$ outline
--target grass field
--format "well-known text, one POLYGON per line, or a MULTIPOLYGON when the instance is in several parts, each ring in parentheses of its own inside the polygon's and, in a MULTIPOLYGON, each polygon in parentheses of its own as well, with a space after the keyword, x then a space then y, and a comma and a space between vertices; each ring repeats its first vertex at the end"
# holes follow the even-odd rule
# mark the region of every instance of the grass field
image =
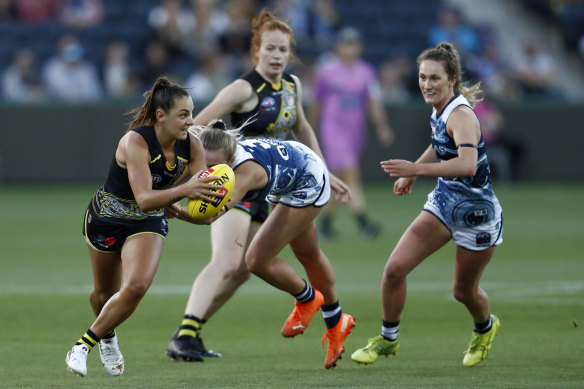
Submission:
MULTIPOLYGON (((97 349, 89 357, 87 377, 81 379, 65 371, 64 354, 93 321, 88 299, 92 281, 88 257, 80 231, 83 212, 95 186, 73 186, 62 189, 50 187, 0 187, 0 388, 300 388, 382 387, 403 388, 584 388, 584 184, 523 184, 496 189, 504 210, 504 241, 484 274, 482 285, 490 296, 492 311, 500 317, 502 326, 488 360, 473 368, 463 368, 460 361, 471 335, 472 321, 462 305, 453 300, 450 293, 454 247, 450 243, 415 270, 409 278, 408 299, 401 323, 401 348, 396 358, 382 358, 368 367, 351 362, 349 355, 379 333, 381 321, 379 285, 384 262, 401 234, 420 209, 431 186, 429 182, 420 182, 410 197, 395 197, 391 192, 391 183, 366 187, 372 216, 384 225, 383 235, 374 242, 362 241, 345 208, 335 222, 341 233, 340 240, 321 242, 335 269, 342 308, 358 320, 354 332, 347 340, 345 357, 330 371, 323 368, 324 352, 319 341, 326 328, 318 316, 303 336, 284 340, 278 331, 292 308, 292 298, 253 277, 213 319, 202 332, 207 346, 223 353, 223 359, 208 359, 203 363, 180 363, 171 360, 163 353, 171 335, 180 322, 192 280, 209 259, 208 228, 172 220, 159 271, 152 287, 133 316, 117 329, 126 361, 126 371, 122 377, 110 377, 101 366, 97 349)), ((291 258, 290 251, 285 251, 282 256, 291 258)))

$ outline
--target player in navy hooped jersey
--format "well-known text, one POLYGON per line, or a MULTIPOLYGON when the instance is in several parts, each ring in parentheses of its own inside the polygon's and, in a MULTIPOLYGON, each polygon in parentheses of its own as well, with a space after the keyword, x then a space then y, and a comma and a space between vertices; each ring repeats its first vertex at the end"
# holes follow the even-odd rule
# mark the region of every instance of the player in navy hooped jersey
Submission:
MULTIPOLYGON (((251 53, 256 65, 252 70, 223 88, 209 105, 204 108, 194 119, 196 125, 208 125, 211 121, 230 116, 233 128, 243 126, 242 133, 245 138, 281 140, 292 138, 306 145, 318 155, 322 156, 317 139, 304 114, 302 103, 302 87, 299 78, 284 71, 294 54, 295 44, 293 31, 285 22, 270 12, 262 11, 252 23, 253 35, 251 45, 251 53)), ((263 198, 252 201, 242 201, 235 205, 231 200, 232 210, 211 225, 211 237, 212 253, 211 260, 195 278, 181 322, 166 349, 167 355, 176 360, 191 361, 203 361, 203 357, 218 357, 222 355, 204 347, 200 334, 205 324, 233 295, 236 291, 250 276, 244 257, 247 246, 268 216, 269 205, 263 198)), ((347 184, 330 174, 330 188, 345 202, 351 197, 347 184)), ((324 312, 336 303, 333 296, 325 296, 324 312)))
POLYGON ((281 332, 284 337, 294 337, 306 329, 313 315, 323 307, 323 316, 327 329, 322 341, 328 341, 327 351, 324 364, 326 369, 335 366, 343 351, 345 339, 352 331, 355 321, 352 316, 342 312, 336 290, 333 266, 319 247, 315 218, 330 198, 329 174, 323 160, 306 145, 295 141, 281 141, 254 139, 245 139, 238 142, 239 134, 238 130, 224 130, 219 122, 211 126, 200 126, 197 133, 205 149, 208 166, 223 163, 232 166, 235 176, 235 187, 231 196, 233 202, 264 198, 273 205, 270 214, 249 243, 245 256, 245 261, 250 271, 273 286, 291 295, 295 300, 295 308, 284 324, 281 332), (305 282, 290 263, 277 256, 288 244, 304 268, 310 283, 305 282))
POLYGON ((489 165, 479 123, 472 107, 477 102, 480 84, 470 86, 463 83, 460 58, 452 43, 444 42, 422 52, 418 58, 419 76, 419 86, 425 101, 433 107, 430 123, 432 132, 431 144, 415 162, 393 159, 381 162, 381 168, 392 177, 399 177, 394 184, 394 193, 398 195, 409 194, 417 176, 437 177, 437 185, 429 195, 422 211, 403 234, 386 263, 382 279, 382 326, 380 335, 369 340, 368 344, 351 355, 355 362, 368 364, 375 362, 380 355, 395 355, 399 347, 398 335, 400 318, 406 299, 406 279, 408 274, 428 257, 452 240, 457 245, 454 269, 453 297, 464 305, 474 321, 474 329, 471 340, 462 361, 464 366, 474 366, 487 358, 494 338, 500 327, 500 320, 490 312, 489 298, 479 284, 483 272, 493 256, 497 245, 502 244, 502 209, 491 185, 489 165))

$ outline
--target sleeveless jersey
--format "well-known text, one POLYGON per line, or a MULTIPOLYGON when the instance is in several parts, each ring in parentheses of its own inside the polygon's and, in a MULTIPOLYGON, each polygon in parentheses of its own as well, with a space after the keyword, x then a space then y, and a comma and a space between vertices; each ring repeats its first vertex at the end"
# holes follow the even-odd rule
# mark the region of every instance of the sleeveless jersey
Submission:
POLYGON ((231 113, 231 121, 234 128, 240 127, 247 119, 252 118, 252 122, 242 129, 242 133, 245 138, 256 138, 280 140, 285 140, 288 136, 297 119, 297 109, 296 105, 297 97, 296 85, 292 77, 288 74, 284 72, 280 85, 275 85, 263 79, 255 69, 240 78, 250 83, 258 97, 258 104, 250 112, 242 113, 231 113))
MULTIPOLYGON (((126 220, 140 220, 152 216, 164 216, 164 208, 148 211, 142 211, 137 204, 130 184, 127 170, 119 166, 114 156, 104 185, 98 190, 93 199, 94 210, 98 215, 126 220)), ((190 135, 184 140, 175 141, 175 159, 172 164, 167 161, 161 146, 156 136, 153 126, 132 128, 147 141, 151 160, 150 167, 152 182, 152 189, 157 190, 166 189, 175 185, 190 161, 190 135)))
MULTIPOLYGON (((485 144, 481 135, 478 145, 478 153, 477 170, 474 177, 439 177, 436 187, 428 196, 428 202, 440 210, 447 223, 464 227, 473 227, 488 222, 499 216, 500 206, 491 186, 489 165, 487 157, 485 144)), ((446 128, 449 117, 454 110, 461 105, 471 107, 467 100, 461 95, 456 95, 440 113, 433 111, 430 122, 432 130, 431 143, 437 157, 442 162, 458 156, 458 150, 454 141, 449 135, 446 128)))
POLYGON ((268 182, 264 188, 257 190, 250 191, 244 196, 244 201, 262 200, 270 196, 278 197, 292 194, 292 196, 306 196, 306 192, 316 192, 321 193, 325 184, 321 179, 326 170, 322 161, 310 148, 299 142, 293 141, 278 141, 255 139, 245 139, 238 142, 233 169, 245 162, 252 160, 258 163, 265 169, 268 176, 268 182), (314 176, 320 174, 319 178, 314 176))

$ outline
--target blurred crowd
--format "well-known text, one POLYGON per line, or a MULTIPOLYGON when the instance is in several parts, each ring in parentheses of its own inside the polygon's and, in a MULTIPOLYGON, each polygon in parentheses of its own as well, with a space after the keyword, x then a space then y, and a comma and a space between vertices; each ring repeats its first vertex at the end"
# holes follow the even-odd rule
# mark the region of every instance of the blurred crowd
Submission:
MULTIPOLYGON (((332 55, 335 34, 341 27, 349 25, 359 28, 350 17, 343 17, 343 7, 349 2, 340 0, 167 0, 130 2, 135 7, 147 7, 140 25, 133 34, 141 39, 125 38, 111 29, 131 29, 121 21, 115 28, 108 20, 127 1, 107 0, 0 0, 0 31, 9 34, 15 26, 33 29, 43 26, 55 26, 60 33, 49 56, 43 59, 36 47, 24 45, 10 53, 10 60, 1 68, 2 98, 9 101, 24 102, 61 101, 86 104, 107 99, 133 98, 148 90, 159 75, 165 74, 175 81, 191 88, 195 101, 211 100, 218 90, 253 67, 249 49, 251 35, 250 20, 264 7, 274 11, 289 21, 297 39, 297 60, 288 71, 299 74, 309 93, 312 78, 317 68, 332 55), (83 38, 86 31, 92 31, 91 39, 83 38), (101 35, 100 45, 95 44, 101 35), (105 30, 98 34, 100 26, 105 30)), ((462 54, 467 79, 481 80, 488 94, 497 99, 516 99, 532 96, 561 97, 557 82, 557 64, 554 59, 540 50, 535 39, 525 40, 522 52, 512 59, 500 53, 498 37, 492 25, 471 25, 455 7, 443 6, 433 16, 424 33, 427 47, 444 40, 454 42, 462 54)), ((416 57, 402 53, 371 60, 377 69, 384 99, 388 103, 404 103, 417 96, 416 57)), ((364 45, 377 44, 365 32, 364 45)), ((390 47, 393 42, 380 40, 390 47)), ((385 0, 377 0, 382 8, 385 0)))

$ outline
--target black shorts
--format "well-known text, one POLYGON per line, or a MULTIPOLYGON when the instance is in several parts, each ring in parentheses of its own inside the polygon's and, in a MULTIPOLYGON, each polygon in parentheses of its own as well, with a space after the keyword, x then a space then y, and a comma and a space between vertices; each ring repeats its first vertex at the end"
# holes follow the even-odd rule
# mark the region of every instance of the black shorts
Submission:
POLYGON ((168 233, 168 222, 164 216, 156 217, 151 217, 141 220, 124 220, 108 217, 101 217, 95 213, 91 202, 85 214, 83 224, 82 233, 85 237, 87 242, 97 250, 103 252, 116 252, 120 251, 127 238, 142 233, 151 233, 159 235, 164 239, 168 233))
POLYGON ((251 220, 256 222, 263 223, 267 219, 268 215, 269 205, 267 201, 263 200, 258 200, 254 201, 242 201, 236 204, 234 208, 243 211, 251 216, 251 220))

